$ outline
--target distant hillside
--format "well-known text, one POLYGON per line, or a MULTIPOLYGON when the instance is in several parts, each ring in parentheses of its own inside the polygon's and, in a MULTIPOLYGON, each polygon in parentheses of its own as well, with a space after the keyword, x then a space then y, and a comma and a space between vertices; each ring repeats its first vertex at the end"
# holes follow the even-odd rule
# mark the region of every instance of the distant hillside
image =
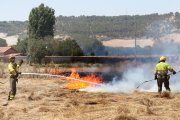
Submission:
POLYGON ((10 36, 5 33, 0 33, 0 38, 4 39, 5 40, 6 40, 7 45, 10 46, 17 44, 17 41, 19 37, 19 35, 12 35, 10 36))
POLYGON ((27 26, 28 22, 26 20, 25 22, 19 21, 1 21, 0 24, 0 33, 7 33, 7 36, 18 35, 25 34, 23 33, 27 30, 27 26))
MULTIPOLYGON (((134 38, 135 36, 139 38, 144 37, 154 37, 156 38, 159 34, 160 32, 163 33, 167 34, 171 32, 178 32, 178 31, 180 27, 180 13, 176 12, 177 13, 171 13, 159 15, 160 14, 141 15, 131 16, 127 15, 121 16, 82 16, 76 17, 72 16, 68 17, 62 16, 58 16, 56 21, 55 30, 55 35, 64 36, 70 35, 71 36, 79 36, 84 35, 98 38, 100 40, 106 40, 118 38, 134 38), (166 25, 164 29, 162 25, 166 25)), ((17 21, 11 21, 9 22, 3 21, 1 22, 0 23, 0 32, 3 33, 7 33, 8 36, 14 35, 18 35, 22 36, 26 33, 28 21, 23 22, 17 21)))

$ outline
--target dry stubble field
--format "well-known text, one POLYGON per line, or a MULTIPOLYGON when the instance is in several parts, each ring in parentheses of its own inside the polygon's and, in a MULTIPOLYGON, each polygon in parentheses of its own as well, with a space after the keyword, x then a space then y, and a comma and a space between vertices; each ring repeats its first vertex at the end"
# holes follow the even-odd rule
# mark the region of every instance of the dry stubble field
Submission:
MULTIPOLYGON (((18 83, 17 88, 18 89, 16 98, 14 101, 10 101, 7 106, 0 106, 0 116, 1 120, 180 120, 180 94, 174 92, 169 99, 169 97, 164 97, 162 98, 158 97, 156 93, 144 93, 136 91, 132 94, 114 93, 91 93, 85 92, 75 91, 64 89, 64 85, 67 83, 66 80, 62 80, 53 78, 20 78, 18 83)), ((0 101, 2 105, 7 99, 8 87, 8 83, 0 85, 0 101)), ((7 81, 7 79, 0 79, 1 83, 7 81)))

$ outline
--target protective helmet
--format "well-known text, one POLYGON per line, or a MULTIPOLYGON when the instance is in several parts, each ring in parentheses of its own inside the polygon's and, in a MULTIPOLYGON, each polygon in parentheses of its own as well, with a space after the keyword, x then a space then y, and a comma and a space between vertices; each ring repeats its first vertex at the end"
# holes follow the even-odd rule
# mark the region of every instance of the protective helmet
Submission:
POLYGON ((166 61, 166 57, 165 56, 161 56, 160 59, 160 61, 166 61))
POLYGON ((15 56, 14 55, 10 55, 9 58, 9 60, 14 59, 15 59, 15 56))

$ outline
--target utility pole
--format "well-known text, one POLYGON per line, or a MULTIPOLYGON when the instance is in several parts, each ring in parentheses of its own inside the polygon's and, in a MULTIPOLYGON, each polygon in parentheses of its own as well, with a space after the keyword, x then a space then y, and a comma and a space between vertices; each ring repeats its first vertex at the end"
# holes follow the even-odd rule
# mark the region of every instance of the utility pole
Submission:
POLYGON ((134 42, 135 52, 135 62, 137 65, 137 46, 136 35, 137 25, 136 20, 136 16, 134 16, 134 20, 135 28, 135 32, 134 36, 135 38, 134 42))

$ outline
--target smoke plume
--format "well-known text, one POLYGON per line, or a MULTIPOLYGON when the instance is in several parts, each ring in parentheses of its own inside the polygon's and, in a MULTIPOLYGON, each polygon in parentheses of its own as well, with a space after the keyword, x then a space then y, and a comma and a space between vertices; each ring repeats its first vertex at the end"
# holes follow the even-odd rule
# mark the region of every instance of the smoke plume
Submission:
MULTIPOLYGON (((155 80, 142 84, 138 89, 136 89, 141 83, 147 80, 150 80, 154 78, 154 74, 152 70, 153 70, 153 66, 152 65, 148 67, 142 67, 144 66, 137 68, 132 68, 126 71, 123 75, 122 79, 118 79, 117 77, 114 77, 113 80, 110 80, 111 82, 97 86, 93 87, 88 87, 90 88, 83 89, 83 91, 94 92, 104 92, 121 93, 130 93, 134 91, 135 90, 150 92, 157 92, 158 88, 157 87, 157 81, 155 80)), ((176 74, 178 75, 171 75, 170 84, 170 88, 175 92, 180 92, 180 88, 178 87, 180 84, 180 80, 178 80, 178 77, 180 77, 180 75, 176 74)), ((163 90, 165 90, 164 86, 163 85, 163 90)))
MULTIPOLYGON (((154 77, 154 70, 156 63, 145 63, 148 67, 143 66, 143 63, 139 63, 141 64, 137 67, 133 68, 128 66, 128 70, 123 72, 123 76, 120 80, 119 78, 115 76, 112 80, 108 80, 111 81, 111 82, 94 87, 91 87, 83 90, 93 92, 111 92, 115 93, 119 92, 124 93, 130 93, 134 91, 141 83, 148 80, 152 80, 154 77)), ((173 39, 167 40, 162 36, 165 36, 173 33, 176 29, 171 22, 172 21, 163 20, 165 21, 160 21, 152 23, 147 29, 148 33, 148 34, 144 35, 147 36, 152 37, 155 41, 155 43, 151 51, 151 55, 159 55, 159 58, 161 55, 166 56, 172 55, 175 56, 170 58, 172 59, 167 58, 167 62, 171 64, 169 65, 175 66, 176 71, 180 70, 179 64, 178 62, 180 59, 179 55, 180 51, 180 45, 179 43, 175 43, 174 44, 173 39)), ((158 81, 155 80, 148 82, 141 85, 138 90, 140 91, 157 92, 158 88, 157 87, 157 82, 158 81)), ((170 81, 170 87, 172 91, 176 92, 180 92, 180 82, 179 77, 180 79, 180 72, 178 75, 178 73, 175 75, 171 75, 170 81)), ((165 90, 164 86, 163 85, 163 90, 165 90)), ((138 56, 138 51, 137 54, 138 56)))

